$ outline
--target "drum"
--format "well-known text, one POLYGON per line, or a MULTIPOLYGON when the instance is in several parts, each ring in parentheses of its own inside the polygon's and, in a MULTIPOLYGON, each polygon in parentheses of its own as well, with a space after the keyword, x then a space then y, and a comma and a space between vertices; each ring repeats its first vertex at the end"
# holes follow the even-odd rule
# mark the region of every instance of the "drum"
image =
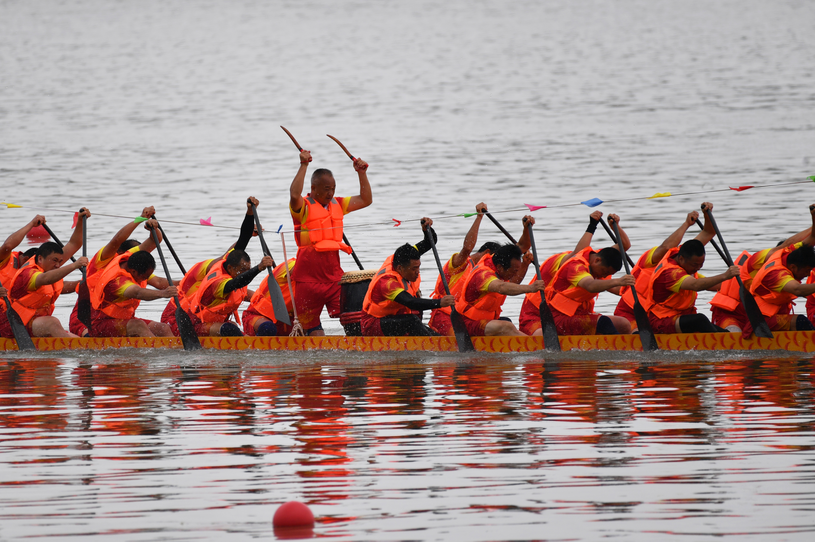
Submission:
POLYGON ((361 336, 361 319, 363 315, 362 307, 369 285, 377 270, 357 270, 345 272, 340 281, 341 288, 340 299, 341 314, 340 315, 340 322, 344 329, 346 336, 361 336))

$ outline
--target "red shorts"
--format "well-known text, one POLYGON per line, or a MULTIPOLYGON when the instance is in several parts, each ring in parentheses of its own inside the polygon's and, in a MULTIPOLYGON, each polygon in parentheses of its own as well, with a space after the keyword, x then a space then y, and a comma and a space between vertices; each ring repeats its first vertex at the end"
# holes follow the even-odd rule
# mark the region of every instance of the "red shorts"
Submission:
POLYGON ((632 326, 632 330, 637 328, 636 318, 634 313, 633 308, 626 304, 625 300, 621 298, 618 303, 617 307, 615 308, 614 315, 621 317, 626 318, 632 326))
POLYGON ((749 319, 743 306, 744 305, 739 304, 734 312, 715 306, 711 306, 711 320, 713 324, 723 328, 733 325, 737 326, 739 329, 744 330, 749 323, 749 319))
POLYGON ((438 309, 432 311, 428 326, 439 334, 449 336, 454 336, 455 334, 452 325, 450 315, 438 309))
MULTIPOLYGON (((15 338, 10 324, 8 320, 6 310, 6 306, 4 302, 0 302, 0 337, 12 339, 15 338)), ((25 327, 28 332, 29 336, 34 337, 31 327, 32 319, 25 327)))
MULTIPOLYGON (((197 317, 197 315, 187 313, 195 330, 197 336, 202 337, 210 336, 210 331, 211 327, 215 322, 204 322, 197 317)), ((225 323, 228 320, 224 320, 225 323)))
POLYGON ((525 298, 522 305, 519 317, 519 330, 527 335, 531 335, 542 327, 540 315, 540 309, 533 304, 529 299, 525 298))
MULTIPOLYGON (((266 321, 272 321, 268 318, 255 311, 251 305, 242 313, 243 328, 245 336, 256 337, 256 332, 255 325, 258 321, 258 319, 262 319, 266 321)), ((279 322, 275 323, 277 330, 277 336, 287 336, 291 333, 292 327, 288 325, 279 322)))
POLYGON ((305 331, 321 326, 320 316, 324 306, 327 310, 329 317, 337 318, 341 312, 340 301, 341 285, 337 282, 322 283, 318 282, 299 282, 293 283, 294 295, 294 302, 298 315, 299 321, 305 331))
POLYGON ((461 314, 461 318, 470 336, 485 336, 485 328, 488 323, 493 320, 473 320, 461 314))
POLYGON ((602 315, 594 313, 590 314, 581 314, 577 313, 573 316, 569 316, 554 309, 551 309, 556 328, 559 335, 595 335, 598 321, 602 315))
POLYGON ((77 300, 69 318, 69 331, 74 334, 82 337, 87 328, 78 318, 78 300, 77 300))
MULTIPOLYGON (((94 318, 91 323, 91 333, 87 336, 94 337, 128 337, 126 328, 127 324, 130 320, 126 320, 110 318, 94 318)), ((134 318, 131 320, 139 320, 149 325, 152 321, 144 319, 134 318)))
POLYGON ((657 334, 673 334, 677 333, 676 328, 676 320, 682 315, 674 315, 663 318, 659 318, 650 313, 648 315, 650 324, 654 333, 657 334))

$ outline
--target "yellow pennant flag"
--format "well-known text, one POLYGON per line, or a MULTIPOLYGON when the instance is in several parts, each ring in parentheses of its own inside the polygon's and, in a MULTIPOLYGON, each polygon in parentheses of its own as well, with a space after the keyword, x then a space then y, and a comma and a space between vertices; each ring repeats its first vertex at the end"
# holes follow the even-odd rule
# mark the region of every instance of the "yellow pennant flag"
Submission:
POLYGON ((2 202, 2 205, 4 205, 8 208, 22 208, 22 206, 21 205, 11 204, 13 203, 2 202))
POLYGON ((673 195, 669 192, 664 192, 666 193, 656 193, 648 198, 646 199, 654 199, 658 198, 669 197, 673 195))

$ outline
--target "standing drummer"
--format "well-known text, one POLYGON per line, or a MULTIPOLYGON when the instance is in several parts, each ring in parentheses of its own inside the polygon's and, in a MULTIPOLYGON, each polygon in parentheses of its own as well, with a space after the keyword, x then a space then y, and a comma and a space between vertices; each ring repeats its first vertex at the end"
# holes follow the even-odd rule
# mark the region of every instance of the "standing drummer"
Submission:
POLYGON ((367 207, 373 202, 371 189, 366 172, 368 164, 359 158, 354 159, 353 166, 359 177, 360 194, 350 197, 334 197, 336 183, 331 171, 326 169, 316 169, 311 176, 311 190, 304 198, 302 194, 308 165, 312 160, 311 153, 305 150, 300 153, 300 166, 290 188, 290 208, 295 230, 295 240, 298 246, 297 264, 290 273, 294 292, 294 304, 298 311, 299 319, 307 335, 319 336, 325 335, 320 319, 323 307, 327 308, 329 317, 335 318, 341 313, 339 281, 344 273, 340 265, 339 250, 351 254, 351 248, 343 242, 343 218, 345 214, 367 207))

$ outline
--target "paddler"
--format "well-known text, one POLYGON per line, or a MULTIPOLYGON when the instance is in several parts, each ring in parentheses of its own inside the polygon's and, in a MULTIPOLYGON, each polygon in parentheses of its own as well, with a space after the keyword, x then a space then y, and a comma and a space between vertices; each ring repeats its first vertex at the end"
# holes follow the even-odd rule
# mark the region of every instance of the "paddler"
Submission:
MULTIPOLYGON (((482 202, 476 205, 476 216, 474 221, 466 235, 461 249, 452 255, 442 268, 452 295, 456 296, 460 291, 465 279, 483 257, 491 254, 501 246, 495 242, 485 242, 476 253, 471 253, 477 242, 479 229, 484 215, 488 210, 487 205, 482 202)), ((439 334, 453 336, 454 334, 450 318, 451 307, 443 307, 432 311, 428 326, 439 334)), ((446 295, 441 276, 436 281, 434 292, 430 295, 430 299, 441 299, 446 295)))
MULTIPOLYGON (((546 300, 551 310, 558 333, 562 335, 627 334, 631 331, 630 323, 624 318, 617 316, 608 316, 593 312, 595 301, 601 292, 608 291, 617 294, 622 286, 633 286, 635 279, 629 274, 616 279, 610 277, 622 268, 622 255, 616 245, 596 251, 590 246, 582 249, 570 259, 561 265, 545 289, 546 300)), ((620 220, 616 214, 610 214, 609 221, 619 224, 620 220)), ((626 236, 621 229, 620 236, 626 236)), ((622 241, 626 242, 627 236, 622 241)))
MULTIPOLYGON (((52 316, 56 300, 61 294, 75 292, 79 281, 66 281, 62 279, 75 270, 86 267, 88 262, 87 258, 81 257, 74 263, 62 265, 79 247, 75 243, 70 253, 53 242, 46 242, 38 248, 36 255, 28 260, 17 272, 10 282, 8 296, 13 308, 18 314, 32 337, 64 337, 73 338, 78 337, 64 329, 60 321, 52 316)), ((0 336, 12 339, 13 335, 5 310, 0 310, 0 336)), ((81 241, 81 225, 78 225, 79 235, 81 241)))
POLYGON ((264 256, 256 267, 251 267, 251 260, 248 254, 242 250, 232 249, 225 258, 214 264, 194 294, 189 298, 189 308, 188 313, 199 336, 244 336, 237 324, 229 320, 230 316, 237 311, 241 304, 247 297, 248 284, 262 271, 274 265, 270 256, 264 256))
MULTIPOLYGON (((595 211, 590 214, 588 227, 573 250, 559 253, 549 257, 542 263, 540 269, 541 279, 547 287, 557 271, 561 266, 590 245, 603 213, 599 211, 595 211)), ((542 335, 542 329, 540 317, 540 293, 526 293, 519 317, 519 330, 528 335, 542 335)), ((626 233, 621 228, 621 233, 626 250, 631 245, 626 233)), ((537 280, 537 276, 533 275, 530 284, 537 280)))
MULTIPOLYGON (((679 246, 688 228, 696 223, 699 215, 696 210, 688 214, 684 222, 658 246, 652 248, 645 252, 637 261, 631 273, 636 280, 636 289, 639 296, 644 295, 649 280, 659 262, 663 259, 670 249, 679 246)), ((637 325, 633 307, 634 299, 630 287, 623 287, 620 291, 620 299, 615 310, 614 315, 628 319, 634 331, 637 325)), ((704 244, 708 243, 716 233, 709 221, 705 228, 695 238, 704 244)))
MULTIPOLYGON (((135 317, 135 313, 141 301, 150 301, 171 297, 177 294, 177 288, 164 280, 166 287, 160 290, 147 288, 148 281, 153 275, 155 268, 155 260, 148 250, 126 251, 114 258, 101 270, 96 273, 94 286, 91 290, 92 317, 90 335, 94 337, 173 337, 173 332, 168 324, 135 317)), ((146 226, 157 228, 158 224, 155 220, 147 220, 146 226)))
POLYGON ((33 219, 22 228, 10 235, 0 247, 0 284, 6 285, 10 285, 13 277, 23 264, 36 253, 37 248, 32 248, 25 251, 16 251, 15 248, 17 248, 31 229, 46 223, 45 217, 41 215, 36 215, 33 219))
POLYGON ((353 166, 358 175, 360 188, 359 194, 351 197, 334 197, 336 183, 331 171, 324 169, 316 169, 311 177, 311 189, 304 199, 302 195, 308 165, 312 160, 311 152, 305 150, 300 153, 300 166, 290 186, 290 210, 295 230, 295 240, 298 246, 297 259, 298 264, 294 267, 291 277, 294 293, 294 302, 298 310, 299 319, 307 335, 324 335, 320 317, 323 307, 327 309, 329 317, 335 318, 341 313, 340 298, 341 287, 339 283, 343 273, 340 263, 339 250, 351 254, 351 248, 343 242, 343 215, 367 207, 374 201, 366 171, 369 164, 357 157, 353 162, 353 166))
MULTIPOLYGON (((251 205, 259 206, 259 199, 249 196, 246 203, 247 210, 240 227, 239 237, 235 244, 226 252, 220 256, 195 263, 187 272, 178 284, 178 296, 183 310, 190 313, 189 301, 196 292, 213 267, 224 259, 233 250, 245 251, 249 242, 256 233, 255 229, 254 212, 251 205)), ((175 336, 179 335, 175 314, 176 308, 174 299, 170 299, 161 316, 161 322, 169 324, 175 336)), ((253 295, 247 291, 248 295, 253 295)))
MULTIPOLYGON (((430 336, 439 334, 422 323, 421 315, 422 311, 455 305, 455 297, 451 295, 436 299, 426 299, 419 297, 421 256, 432 248, 426 238, 415 245, 406 244, 401 246, 391 255, 385 261, 370 283, 362 306, 364 314, 361 320, 362 336, 430 336)), ((432 220, 426 217, 422 221, 422 228, 425 233, 432 224, 432 220)))
MULTIPOLYGON (((150 235, 141 243, 135 239, 128 238, 134 232, 140 222, 145 222, 155 214, 155 209, 152 205, 144 208, 140 216, 144 221, 131 220, 117 232, 105 246, 98 250, 90 260, 86 269, 86 273, 89 290, 93 290, 98 280, 98 273, 104 270, 114 258, 127 252, 144 251, 151 252, 155 249, 155 245, 150 235)), ((78 312, 79 300, 77 299, 69 319, 69 331, 74 334, 83 337, 88 335, 88 328, 78 319, 78 312)), ((162 290, 168 286, 166 278, 155 276, 149 278, 147 283, 157 289, 162 290)), ((157 230, 157 233, 161 241, 161 232, 157 230)), ((147 229, 147 223, 143 226, 147 229)))
MULTIPOLYGON (((252 296, 249 305, 242 315, 244 332, 246 336, 288 336, 293 327, 277 320, 274 314, 274 310, 269 293, 268 282, 264 277, 259 286, 252 296)), ((292 270, 296 262, 296 258, 291 258, 286 262, 282 263, 275 267, 272 273, 281 290, 291 322, 294 322, 294 314, 287 276, 292 270)))
MULTIPOLYGON (((776 251, 768 257, 767 261, 754 277, 750 289, 771 330, 778 331, 812 330, 813 326, 806 315, 795 315, 792 310, 793 301, 797 297, 804 297, 815 294, 815 284, 802 284, 801 281, 810 275, 815 265, 815 239, 811 235, 803 242, 796 243, 776 251)), ((743 334, 746 338, 753 332, 749 320, 743 330, 743 334)), ((815 227, 815 203, 810 208, 815 227)))
MULTIPOLYGON (((456 303, 456 311, 462 316, 462 320, 471 336, 524 336, 509 319, 501 316, 502 306, 507 296, 521 295, 542 290, 546 287, 543 281, 535 281, 527 285, 520 284, 532 259, 531 253, 525 253, 517 244, 505 244, 496 249, 492 254, 482 257, 465 280, 456 303)), ((535 222, 529 217, 524 217, 524 223, 535 222)))
MULTIPOLYGON (((734 278, 722 283, 719 290, 710 302, 712 320, 713 324, 732 332, 741 332, 746 329, 749 323, 749 319, 740 299, 740 288, 737 280, 734 278)), ((773 254, 790 246, 798 245, 802 242, 811 246, 815 245, 815 236, 813 236, 813 228, 808 228, 779 243, 774 247, 761 250, 751 255, 747 251, 743 251, 734 261, 740 268, 740 277, 745 287, 749 291, 755 276, 773 254)), ((815 216, 813 216, 813 225, 815 225, 815 216)), ((814 282, 810 279, 809 284, 814 282)))
POLYGON ((713 237, 707 229, 713 225, 707 213, 713 209, 712 203, 706 202, 702 205, 707 235, 685 242, 679 247, 670 248, 654 270, 639 300, 647 312, 654 333, 684 333, 725 331, 711 323, 707 316, 696 312, 695 303, 698 291, 705 290, 715 291, 722 282, 737 275, 739 271, 738 266, 731 266, 723 273, 710 277, 702 277, 698 272, 705 262, 705 244, 713 237))

